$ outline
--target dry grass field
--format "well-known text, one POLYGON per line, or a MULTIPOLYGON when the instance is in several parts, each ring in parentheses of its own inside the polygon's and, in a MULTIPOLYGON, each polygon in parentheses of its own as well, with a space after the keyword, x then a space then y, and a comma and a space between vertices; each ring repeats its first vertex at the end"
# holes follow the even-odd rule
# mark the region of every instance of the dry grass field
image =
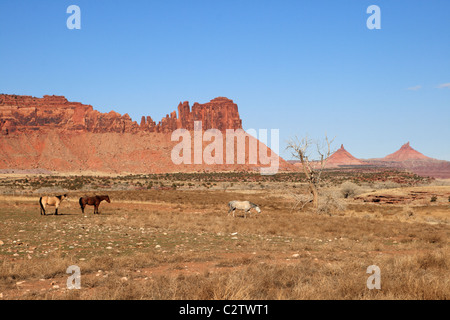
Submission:
MULTIPOLYGON (((186 180, 171 188, 152 188, 138 179, 125 182, 142 188, 112 188, 121 177, 79 190, 72 188, 50 190, 48 186, 30 186, 32 178, 7 177, 3 182, 3 193, 0 197, 0 299, 161 299, 165 300, 184 299, 241 299, 245 300, 286 299, 420 299, 441 300, 450 299, 450 261, 448 241, 450 216, 450 186, 396 186, 396 190, 367 188, 356 197, 338 197, 339 206, 331 206, 319 214, 306 207, 302 211, 292 210, 294 203, 293 193, 306 193, 306 186, 300 183, 266 182, 260 186, 255 182, 237 183, 224 182, 208 183, 198 180, 190 186, 186 180), (62 204, 56 217, 51 207, 47 216, 40 216, 38 200, 44 191, 59 191, 67 191, 70 199, 62 204), (260 205, 263 213, 245 218, 227 216, 227 202, 234 199, 249 200, 260 205), (82 215, 77 199, 84 194, 109 194, 112 203, 101 203, 99 215, 93 215, 93 207, 88 207, 82 215), (66 284, 69 275, 65 271, 72 264, 81 269, 81 289, 68 290, 66 284), (381 273, 381 289, 367 289, 368 269, 371 265, 379 266, 381 273), (396 202, 372 201, 379 194, 395 196, 396 202)), ((329 186, 326 191, 339 193, 339 185, 329 186)), ((72 179, 90 180, 80 177, 72 179)))

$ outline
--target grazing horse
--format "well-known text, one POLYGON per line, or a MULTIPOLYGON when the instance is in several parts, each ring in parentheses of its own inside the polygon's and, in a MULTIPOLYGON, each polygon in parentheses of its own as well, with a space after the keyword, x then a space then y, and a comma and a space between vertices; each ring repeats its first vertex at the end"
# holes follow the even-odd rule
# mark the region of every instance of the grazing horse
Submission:
POLYGON ((102 201, 104 200, 110 203, 110 199, 108 195, 103 195, 105 196, 99 196, 87 197, 89 196, 82 197, 79 199, 79 203, 83 214, 85 209, 86 205, 93 205, 94 207, 94 214, 99 214, 98 211, 99 206, 102 201))
POLYGON ((235 209, 244 210, 244 216, 246 219, 246 214, 249 213, 252 208, 253 208, 259 213, 261 213, 259 206, 249 201, 238 201, 234 200, 236 201, 231 201, 228 203, 229 209, 228 214, 229 216, 232 211, 233 213, 233 217, 235 217, 235 209))
POLYGON ((46 196, 40 197, 39 204, 40 202, 40 211, 41 215, 46 215, 46 211, 45 210, 47 206, 54 206, 56 207, 55 211, 55 215, 59 214, 58 213, 58 209, 60 205, 63 200, 68 199, 67 194, 63 194, 65 195, 53 196, 46 196))

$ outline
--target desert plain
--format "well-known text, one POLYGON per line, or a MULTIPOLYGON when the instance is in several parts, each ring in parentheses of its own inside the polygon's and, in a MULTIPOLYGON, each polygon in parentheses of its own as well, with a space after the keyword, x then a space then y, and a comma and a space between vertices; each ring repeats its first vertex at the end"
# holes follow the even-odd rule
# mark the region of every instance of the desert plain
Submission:
POLYGON ((450 298, 449 245, 450 181, 426 178, 396 170, 384 170, 365 173, 330 169, 325 171, 321 188, 321 206, 317 212, 308 205, 300 206, 301 199, 308 196, 308 186, 301 172, 279 173, 273 176, 262 176, 257 173, 235 172, 111 175, 3 174, 0 179, 0 299, 10 300, 25 299, 100 299, 218 300, 363 299, 410 299, 445 300, 450 298), (50 206, 45 216, 40 214, 39 199, 42 195, 67 193, 69 199, 62 202, 58 216, 50 206), (232 200, 248 200, 259 205, 262 213, 253 212, 246 219, 240 211, 233 217, 228 215, 228 203, 232 200), (81 196, 109 194, 112 203, 101 202, 99 215, 94 215, 91 206, 82 215, 78 200, 81 196), (79 289, 68 289, 69 266, 79 266, 81 285, 79 289), (371 265, 380 269, 380 288, 369 288, 371 273, 366 272, 371 265))

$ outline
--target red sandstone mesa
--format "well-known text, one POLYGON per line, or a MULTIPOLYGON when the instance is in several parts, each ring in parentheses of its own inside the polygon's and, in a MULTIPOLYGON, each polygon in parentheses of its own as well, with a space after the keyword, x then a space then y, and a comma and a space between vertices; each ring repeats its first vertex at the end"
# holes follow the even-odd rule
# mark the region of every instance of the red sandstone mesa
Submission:
MULTIPOLYGON (((232 100, 224 97, 218 97, 204 104, 194 103, 191 110, 188 101, 178 104, 178 117, 176 110, 157 123, 150 116, 142 117, 139 124, 131 119, 128 114, 122 115, 116 112, 102 113, 93 109, 92 105, 87 105, 77 102, 71 102, 62 96, 46 96, 39 98, 28 96, 8 95, 0 94, 0 169, 42 169, 65 172, 79 172, 150 173, 185 171, 256 170, 260 165, 250 165, 246 154, 246 164, 218 165, 175 165, 171 160, 171 151, 178 142, 171 141, 171 133, 176 129, 182 128, 193 131, 195 121, 202 121, 202 130, 217 129, 223 132, 227 129, 242 129, 242 121, 239 116, 238 107, 232 100)), ((291 166, 279 158, 280 168, 291 166)))

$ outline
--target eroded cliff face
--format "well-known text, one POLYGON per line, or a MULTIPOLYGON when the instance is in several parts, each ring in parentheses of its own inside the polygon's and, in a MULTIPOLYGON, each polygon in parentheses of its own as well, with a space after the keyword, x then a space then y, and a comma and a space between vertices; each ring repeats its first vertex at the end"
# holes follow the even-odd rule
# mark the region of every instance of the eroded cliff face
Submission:
MULTIPOLYGON (((222 97, 216 98, 205 104, 195 103, 191 108, 188 102, 179 103, 178 114, 174 111, 157 123, 149 116, 143 116, 139 124, 131 119, 128 114, 122 115, 116 112, 102 113, 96 110, 90 105, 68 101, 64 96, 46 96, 39 98, 28 96, 7 95, 1 94, 0 99, 0 169, 44 169, 59 172, 79 172, 144 173, 246 170, 257 170, 268 165, 258 160, 256 164, 249 160, 248 145, 245 150, 245 163, 227 164, 223 154, 223 164, 194 163, 194 154, 190 164, 175 164, 172 158, 172 151, 179 141, 172 141, 172 131, 183 128, 190 132, 194 131, 194 121, 202 121, 202 131, 209 129, 219 129, 222 133, 229 129, 242 129, 242 121, 239 116, 238 107, 232 100, 222 97)), ((281 169, 291 166, 276 155, 281 169)), ((201 153, 209 145, 206 141, 201 148, 201 153)), ((252 141, 256 138, 247 136, 247 141, 252 141)), ((227 143, 223 140, 223 151, 227 143)), ((272 155, 272 151, 268 148, 268 154, 272 155)), ((192 150, 195 142, 191 140, 192 150)))
POLYGON ((237 105, 232 100, 222 97, 216 98, 205 104, 194 103, 191 110, 188 102, 180 103, 178 107, 178 117, 175 111, 165 117, 157 124, 150 116, 142 117, 140 124, 132 120, 128 114, 121 115, 116 112, 102 113, 93 109, 92 105, 87 105, 77 102, 69 102, 64 96, 46 96, 39 98, 28 96, 6 95, 0 95, 0 132, 5 135, 20 132, 42 130, 55 130, 103 133, 111 132, 122 133, 154 132, 161 133, 169 133, 180 128, 194 130, 194 121, 202 121, 202 128, 205 130, 213 128, 223 131, 227 129, 242 129, 242 121, 239 116, 237 105))

